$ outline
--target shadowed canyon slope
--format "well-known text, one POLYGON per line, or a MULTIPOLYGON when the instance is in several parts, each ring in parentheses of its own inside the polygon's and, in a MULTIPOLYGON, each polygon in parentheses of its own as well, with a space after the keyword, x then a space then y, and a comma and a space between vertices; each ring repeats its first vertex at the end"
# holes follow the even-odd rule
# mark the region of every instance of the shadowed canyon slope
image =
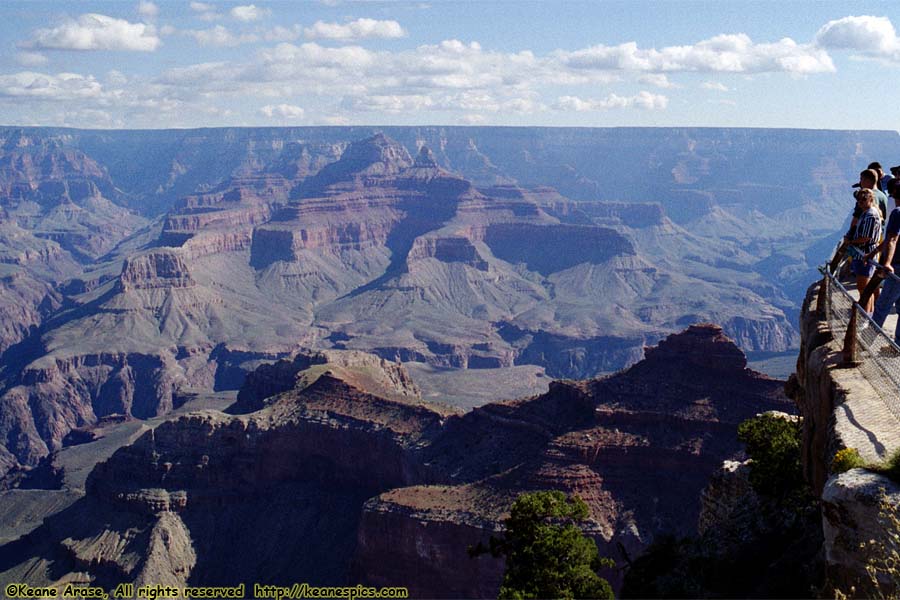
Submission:
POLYGON ((191 131, 92 131, 3 128, 0 161, 0 429, 0 469, 30 465, 62 446, 68 432, 114 414, 146 418, 167 413, 194 393, 239 388, 247 372, 303 348, 363 350, 390 360, 414 361, 432 368, 503 369, 533 364, 552 377, 587 378, 635 363, 645 346, 696 321, 718 321, 745 351, 782 351, 796 346, 794 287, 820 258, 822 232, 837 232, 847 211, 846 182, 870 157, 897 149, 897 134, 760 130, 647 129, 337 128, 235 129, 191 131))
POLYGON ((414 597, 490 597, 496 594, 503 563, 487 557, 469 559, 465 548, 497 532, 514 497, 522 491, 553 488, 581 495, 591 508, 589 529, 604 553, 620 560, 619 544, 634 556, 660 533, 688 534, 696 530, 701 491, 722 461, 739 453, 736 424, 760 411, 789 408, 780 383, 748 370, 744 356, 718 327, 703 324, 667 338, 630 369, 600 380, 553 383, 547 393, 527 399, 490 404, 466 413, 424 402, 401 366, 365 353, 332 350, 317 354, 303 353, 257 369, 248 379, 229 415, 210 409, 165 422, 99 464, 87 478, 86 495, 60 508, 29 534, 0 546, 2 581, 54 582, 75 574, 108 587, 120 582, 208 585, 230 585, 245 582, 338 584, 348 582, 408 586, 414 597))

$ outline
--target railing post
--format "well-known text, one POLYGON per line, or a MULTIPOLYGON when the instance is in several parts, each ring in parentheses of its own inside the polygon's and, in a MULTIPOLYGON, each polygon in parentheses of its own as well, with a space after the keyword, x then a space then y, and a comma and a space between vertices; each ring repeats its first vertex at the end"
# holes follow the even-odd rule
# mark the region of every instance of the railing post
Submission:
POLYGON ((828 284, 829 275, 825 273, 819 287, 817 296, 816 311, 819 322, 828 320, 828 310, 829 308, 827 304, 828 290, 827 288, 828 284))
POLYGON ((842 361, 841 366, 848 368, 858 367, 860 363, 858 356, 857 343, 857 311, 858 305, 854 303, 851 307, 851 313, 844 340, 842 355, 842 361))

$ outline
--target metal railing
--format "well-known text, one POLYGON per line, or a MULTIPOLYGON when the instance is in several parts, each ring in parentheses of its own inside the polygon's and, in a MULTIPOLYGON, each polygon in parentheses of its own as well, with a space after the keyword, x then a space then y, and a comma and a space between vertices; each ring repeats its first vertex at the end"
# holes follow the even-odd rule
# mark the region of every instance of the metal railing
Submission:
MULTIPOLYGON (((843 366, 856 367, 871 385, 893 416, 900 421, 900 348, 888 334, 873 321, 871 317, 854 298, 841 281, 840 274, 843 267, 850 258, 861 258, 861 253, 853 247, 839 260, 835 260, 840 248, 840 244, 834 251, 830 260, 820 271, 823 275, 816 306, 821 317, 826 320, 833 337, 844 340, 843 351, 843 366)), ((873 283, 863 292, 861 301, 865 300, 879 285, 881 279, 889 277, 900 281, 900 276, 885 271, 876 261, 867 261, 877 267, 875 278, 879 281, 873 283)))

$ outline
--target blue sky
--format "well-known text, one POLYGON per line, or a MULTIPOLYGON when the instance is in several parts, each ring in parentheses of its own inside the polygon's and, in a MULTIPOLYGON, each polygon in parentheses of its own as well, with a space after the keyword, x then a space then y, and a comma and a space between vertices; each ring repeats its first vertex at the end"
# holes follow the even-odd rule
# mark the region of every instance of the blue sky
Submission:
POLYGON ((333 0, 301 2, 202 2, 186 0, 91 2, 5 1, 0 7, 0 123, 10 125, 56 125, 109 128, 363 124, 402 125, 687 126, 790 127, 842 129, 900 129, 900 107, 888 81, 900 72, 900 2, 702 2, 698 1, 556 2, 456 2, 444 1, 384 2, 333 0))

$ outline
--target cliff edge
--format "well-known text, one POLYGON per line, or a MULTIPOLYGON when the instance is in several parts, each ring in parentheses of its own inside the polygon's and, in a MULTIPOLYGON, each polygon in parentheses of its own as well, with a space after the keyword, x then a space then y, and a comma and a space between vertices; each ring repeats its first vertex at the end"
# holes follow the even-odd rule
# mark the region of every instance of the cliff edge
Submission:
MULTIPOLYGON (((806 478, 823 501, 823 528, 829 584, 846 592, 854 587, 858 594, 874 585, 868 572, 874 556, 866 549, 873 545, 896 550, 891 532, 897 529, 888 523, 890 508, 900 506, 900 486, 885 477, 860 469, 839 473, 833 472, 832 463, 836 453, 845 448, 856 449, 864 461, 871 463, 883 461, 900 448, 900 424, 879 393, 860 367, 848 368, 842 365, 843 331, 832 331, 829 323, 817 309, 819 282, 808 288, 801 312, 801 347, 796 373, 788 383, 788 391, 795 401, 803 417, 802 462, 806 478)), ((881 593, 896 593, 897 582, 885 580, 877 582, 881 593)))

